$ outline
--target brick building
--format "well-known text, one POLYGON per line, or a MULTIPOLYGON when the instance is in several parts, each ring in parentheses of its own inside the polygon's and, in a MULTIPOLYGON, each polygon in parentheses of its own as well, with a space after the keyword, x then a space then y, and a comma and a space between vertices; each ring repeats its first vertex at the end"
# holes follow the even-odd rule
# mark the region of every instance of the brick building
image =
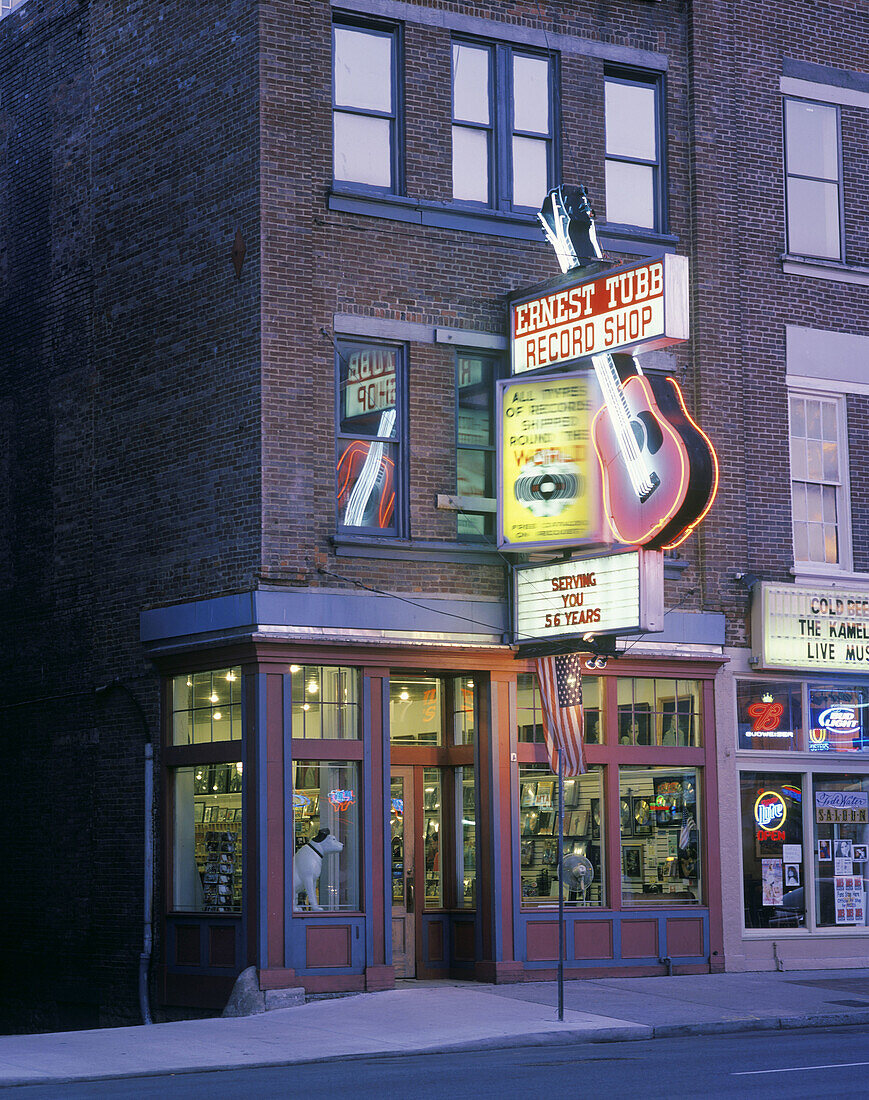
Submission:
POLYGON ((569 839, 593 873, 567 900, 568 975, 762 967, 860 956, 866 935, 854 916, 867 782, 861 716, 869 687, 856 658, 773 648, 787 624, 764 628, 761 602, 806 590, 791 627, 842 590, 855 644, 868 568, 865 499, 869 243, 864 222, 869 75, 849 4, 829 5, 824 36, 806 38, 803 8, 622 0, 609 4, 423 4, 400 2, 116 5, 100 0, 30 0, 0 18, 0 366, 2 370, 3 802, 8 814, 1 994, 5 1027, 83 1026, 136 1020, 140 973, 155 1013, 219 1008, 241 968, 256 965, 263 988, 378 989, 408 974, 516 981, 554 973, 552 801, 531 664, 511 642, 509 561, 494 548, 494 379, 507 374, 506 296, 555 276, 558 266, 534 216, 547 189, 561 180, 589 187, 607 255, 623 261, 672 253, 689 257, 691 340, 642 358, 646 371, 678 377, 691 410, 716 444, 722 475, 717 502, 698 532, 666 560, 664 631, 621 641, 622 656, 584 669, 588 770, 567 795, 569 839), (293 851, 311 840, 323 850, 319 887, 293 882, 293 851), (850 869, 818 858, 838 841, 851 843, 850 869), (675 842, 689 810, 697 821, 688 845, 675 842), (148 744, 155 756, 153 803, 148 800, 148 744))

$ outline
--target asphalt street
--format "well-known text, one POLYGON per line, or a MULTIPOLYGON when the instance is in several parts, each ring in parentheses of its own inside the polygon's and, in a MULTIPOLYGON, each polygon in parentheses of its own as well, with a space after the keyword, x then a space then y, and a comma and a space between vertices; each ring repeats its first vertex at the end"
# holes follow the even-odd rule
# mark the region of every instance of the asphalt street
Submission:
POLYGON ((277 1067, 115 1079, 89 1083, 21 1086, 0 1090, 0 1094, 28 1100, 152 1098, 276 1098, 310 1096, 428 1100, 505 1100, 513 1098, 605 1096, 647 1100, 686 1097, 761 1097, 765 1100, 869 1095, 869 1030, 863 1027, 754 1033, 604 1044, 569 1043, 486 1051, 406 1056, 369 1056, 277 1067))

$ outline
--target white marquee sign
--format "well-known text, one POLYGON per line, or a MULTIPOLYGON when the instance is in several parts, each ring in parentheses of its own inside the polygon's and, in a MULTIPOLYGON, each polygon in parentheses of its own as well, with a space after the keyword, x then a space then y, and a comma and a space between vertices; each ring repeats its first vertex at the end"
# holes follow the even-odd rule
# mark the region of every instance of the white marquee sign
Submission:
POLYGON ((755 591, 752 612, 752 639, 755 663, 764 668, 798 669, 814 671, 859 672, 869 670, 869 589, 854 589, 762 584, 759 591, 755 591))
POLYGON ((516 567, 515 576, 515 641, 520 644, 535 640, 554 640, 574 636, 659 631, 663 629, 664 604, 663 593, 663 554, 657 551, 634 551, 598 557, 516 567))

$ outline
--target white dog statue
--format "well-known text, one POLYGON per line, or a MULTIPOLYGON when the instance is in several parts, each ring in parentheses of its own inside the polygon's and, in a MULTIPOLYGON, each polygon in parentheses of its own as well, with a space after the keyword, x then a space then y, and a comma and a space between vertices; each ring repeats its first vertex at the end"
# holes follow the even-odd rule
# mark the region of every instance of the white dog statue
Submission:
POLYGON ((324 854, 343 851, 344 845, 335 838, 328 829, 321 829, 313 839, 306 842, 295 854, 293 862, 293 877, 294 909, 299 910, 298 897, 303 891, 307 897, 309 908, 314 911, 323 911, 323 907, 317 901, 317 883, 320 877, 324 854))

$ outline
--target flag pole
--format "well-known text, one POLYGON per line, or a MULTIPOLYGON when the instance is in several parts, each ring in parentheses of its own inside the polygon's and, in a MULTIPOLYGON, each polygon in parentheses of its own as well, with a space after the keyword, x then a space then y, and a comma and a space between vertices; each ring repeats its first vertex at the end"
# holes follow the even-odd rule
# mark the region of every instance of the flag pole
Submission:
POLYGON ((559 746, 558 753, 558 894, 559 955, 558 964, 558 1021, 564 1021, 564 966, 565 946, 564 923, 564 877, 563 873, 564 857, 563 853, 564 845, 564 807, 563 762, 563 748, 559 746))

